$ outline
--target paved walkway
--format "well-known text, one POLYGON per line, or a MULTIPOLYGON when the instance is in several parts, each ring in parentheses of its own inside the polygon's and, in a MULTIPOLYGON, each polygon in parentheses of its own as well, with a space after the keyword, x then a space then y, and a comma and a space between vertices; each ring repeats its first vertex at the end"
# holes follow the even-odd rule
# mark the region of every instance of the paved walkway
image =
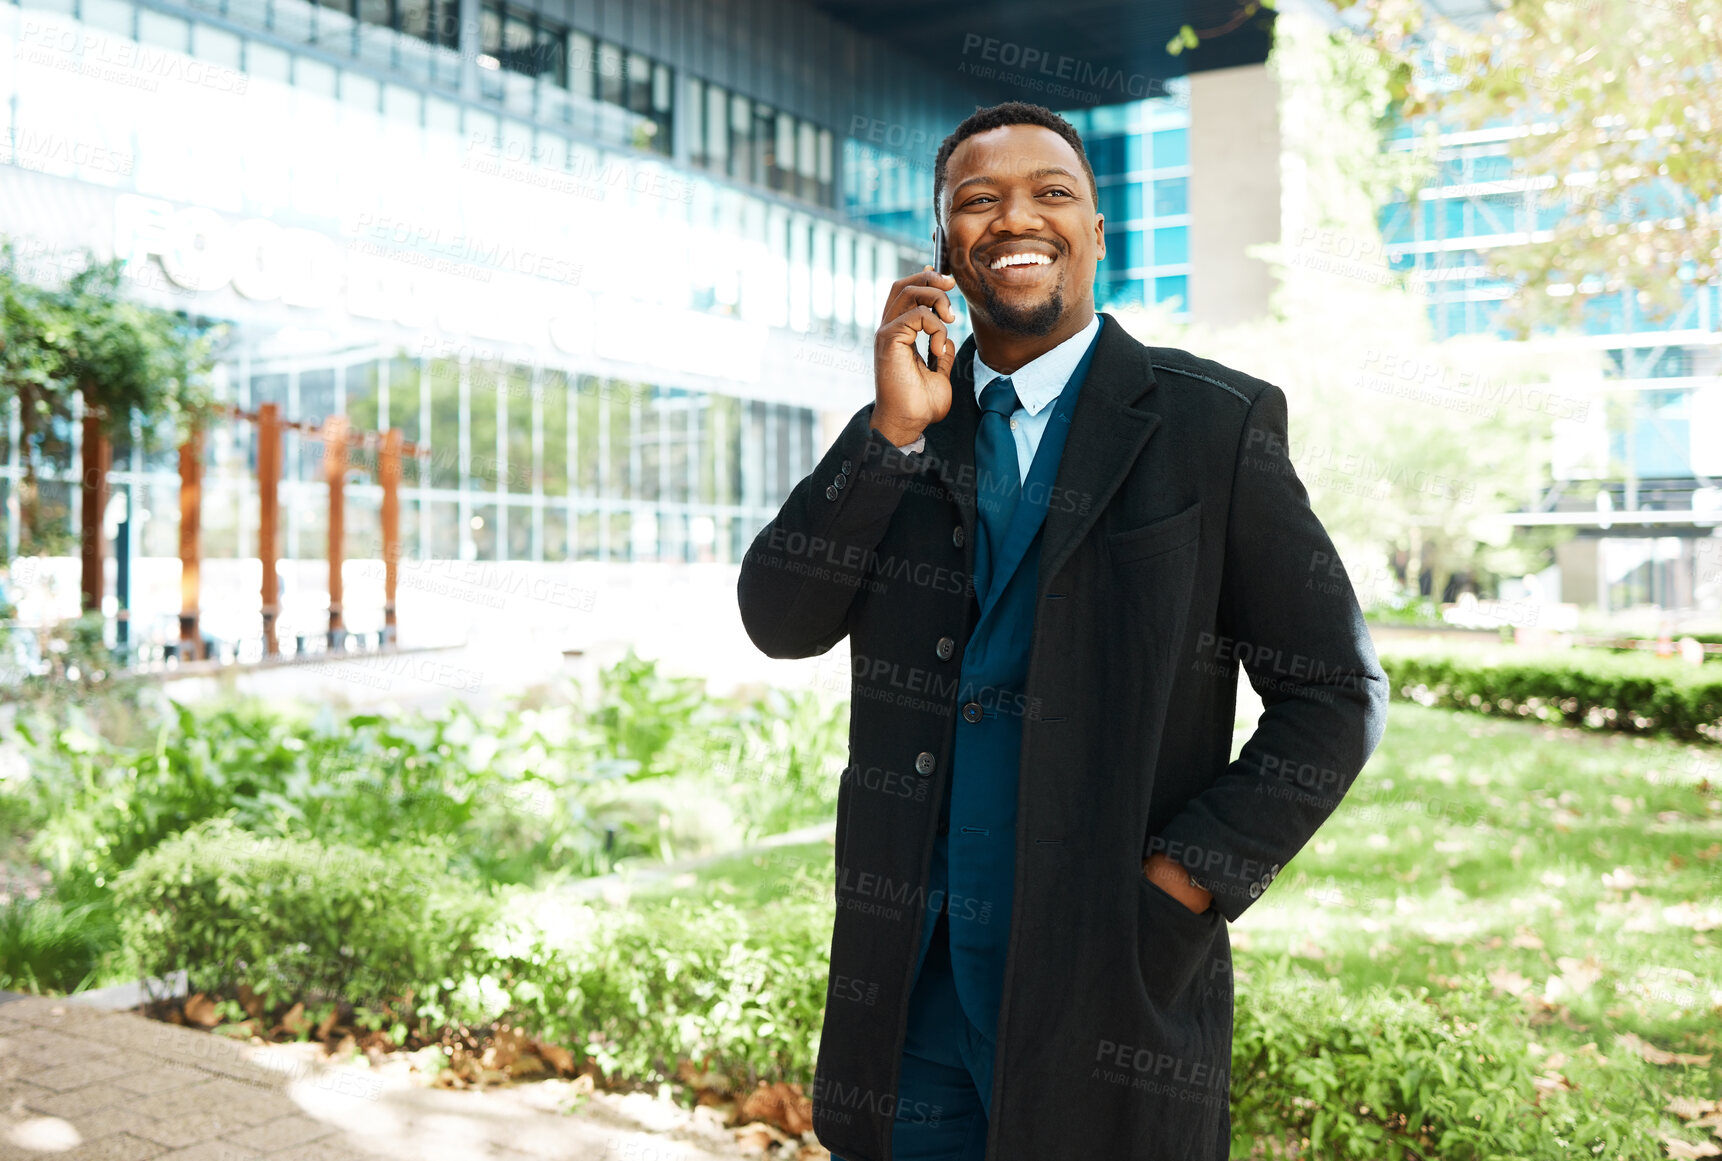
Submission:
MULTIPOLYGON (((26 998, 0 1004, 0 1160, 111 1161, 353 1161, 366 1158, 430 1161, 725 1161, 762 1154, 746 1151, 711 1116, 691 1116, 668 1102, 637 1095, 592 1094, 570 1115, 577 1094, 571 1083, 556 1081, 479 1091, 430 1090, 398 1075, 324 1063, 313 1045, 249 1046, 206 1033, 50 998, 26 998)), ((817 1147, 800 1152, 801 1159, 829 1156, 817 1147)), ((794 1147, 773 1157, 797 1158, 794 1147)))

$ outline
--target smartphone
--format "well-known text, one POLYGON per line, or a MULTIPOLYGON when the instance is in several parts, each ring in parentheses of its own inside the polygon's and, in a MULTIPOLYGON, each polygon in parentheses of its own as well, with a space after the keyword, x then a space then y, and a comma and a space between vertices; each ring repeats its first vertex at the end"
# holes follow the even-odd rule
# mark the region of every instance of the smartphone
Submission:
MULTIPOLYGON (((933 247, 935 258, 935 272, 949 277, 949 259, 944 230, 937 220, 937 211, 935 207, 935 227, 933 233, 933 247)), ((926 364, 929 369, 938 370, 937 361, 933 353, 931 336, 929 336, 926 364)))

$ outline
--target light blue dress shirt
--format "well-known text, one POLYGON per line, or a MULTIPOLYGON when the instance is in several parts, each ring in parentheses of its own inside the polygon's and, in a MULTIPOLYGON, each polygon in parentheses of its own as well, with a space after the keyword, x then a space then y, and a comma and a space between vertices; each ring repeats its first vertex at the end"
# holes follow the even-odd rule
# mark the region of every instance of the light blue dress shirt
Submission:
MULTIPOLYGON (((1042 435, 1050 418, 1052 405, 1100 330, 1099 314, 1095 314, 1081 331, 1027 363, 1009 376, 1021 406, 1011 414, 1010 422, 1016 446, 1020 476, 1025 483, 1042 435)), ((985 387, 1001 374, 981 361, 978 348, 974 354, 973 377, 977 403, 985 387)), ((925 434, 912 443, 898 448, 906 454, 924 450, 925 434)))

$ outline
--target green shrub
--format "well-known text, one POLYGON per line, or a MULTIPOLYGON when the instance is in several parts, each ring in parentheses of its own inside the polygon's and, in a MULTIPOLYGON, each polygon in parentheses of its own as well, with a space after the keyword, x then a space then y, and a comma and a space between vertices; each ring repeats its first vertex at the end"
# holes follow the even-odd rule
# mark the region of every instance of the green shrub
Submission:
POLYGON ((520 894, 481 939, 484 959, 442 1015, 452 1023, 479 1024, 503 1019, 590 1055, 608 1074, 640 1081, 663 1080, 685 1059, 722 1073, 744 1087, 759 1079, 807 1080, 812 1075, 825 997, 831 913, 829 902, 780 904, 761 911, 742 910, 724 903, 673 899, 624 910, 574 905, 547 894, 520 894))
POLYGON ((193 990, 219 991, 244 983, 267 997, 326 995, 373 1002, 434 989, 469 961, 475 937, 491 911, 490 899, 447 874, 440 852, 404 847, 375 852, 311 839, 257 837, 239 830, 226 820, 209 820, 159 845, 118 876, 113 889, 123 943, 142 973, 159 977, 184 968, 193 990))
MULTIPOLYGON (((1348 992, 1339 981, 1295 969, 1283 958, 1240 962, 1233 1055, 1232 1100, 1234 1155, 1252 1156, 1268 1142, 1296 1149, 1267 1148, 1268 1156, 1320 1157, 1327 1161, 1375 1161, 1382 1158, 1438 1158, 1442 1161, 1529 1161, 1577 1156, 1651 1158, 1663 1155, 1653 1123, 1628 1117, 1593 1095, 1593 1076, 1585 1075, 1578 1090, 1538 1090, 1523 1009, 1516 1001, 1480 990, 1462 990, 1438 997, 1400 987, 1348 992)), ((1637 1108, 1655 1108, 1662 1102, 1639 1078, 1641 1072, 1614 1082, 1633 1089, 1637 1108)))
POLYGON ((1661 735, 1685 741, 1722 741, 1722 678, 1714 671, 1664 659, 1618 656, 1602 651, 1570 650, 1516 656, 1387 651, 1380 658, 1395 698, 1425 705, 1604 730, 1661 735))

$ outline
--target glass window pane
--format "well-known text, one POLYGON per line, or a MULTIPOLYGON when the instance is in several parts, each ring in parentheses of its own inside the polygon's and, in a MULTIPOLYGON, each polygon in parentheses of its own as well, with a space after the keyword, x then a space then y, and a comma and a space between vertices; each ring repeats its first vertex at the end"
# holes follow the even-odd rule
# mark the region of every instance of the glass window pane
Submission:
POLYGON ((705 152, 713 169, 726 171, 729 152, 728 118, 726 92, 721 86, 709 85, 706 90, 706 118, 704 142, 705 152))
POLYGON ((480 11, 479 34, 479 44, 480 52, 497 60, 502 58, 502 14, 495 4, 484 4, 480 11))
MULTIPOLYGON (((566 373, 558 369, 546 369, 542 374, 539 390, 542 430, 542 456, 543 460, 542 489, 547 496, 566 496, 568 479, 568 416, 569 386, 566 373)), ((553 559, 549 555, 547 526, 546 559, 553 559)))
POLYGON ((554 562, 563 561, 569 558, 567 510, 561 504, 548 504, 543 514, 543 529, 542 560, 554 562))
POLYGON ((600 100, 617 105, 624 105, 623 54, 617 46, 600 42, 597 51, 597 95, 600 100))
POLYGON ((592 38, 584 33, 570 32, 567 37, 568 88, 573 92, 583 96, 592 96, 594 92, 595 63, 592 38))
POLYGON ((1188 165, 1187 129, 1177 129, 1153 133, 1153 167, 1160 168, 1188 165))
POLYGON ((458 486, 458 454, 460 445, 459 364, 452 359, 433 359, 430 363, 428 390, 430 419, 429 442, 435 454, 432 460, 423 466, 425 487, 452 488, 458 486))
POLYGON ((1188 227, 1179 226, 1158 229, 1154 231, 1154 264, 1159 265, 1181 264, 1188 262, 1188 227))
POLYGON ((771 189, 787 192, 792 192, 788 178, 795 168, 796 132, 796 119, 789 114, 775 114, 775 133, 770 168, 771 189))
POLYGON ((498 559, 498 528, 497 509, 494 503, 472 504, 468 533, 473 550, 473 559, 494 561, 498 559))
POLYGON ((672 81, 672 74, 667 66, 654 63, 653 68, 652 111, 657 114, 667 114, 671 111, 672 81))
POLYGON ((537 69, 533 54, 535 39, 531 23, 521 15, 511 11, 504 15, 500 59, 504 68, 528 75, 536 75, 537 69))
POLYGON ((628 89, 626 107, 637 113, 648 114, 652 111, 652 63, 648 57, 638 53, 630 53, 628 59, 628 89))
POLYGON ((1154 183, 1154 211, 1156 216, 1182 215, 1188 212, 1187 193, 1188 178, 1161 179, 1154 183))
POLYGON ((1155 283, 1155 299, 1157 303, 1169 302, 1174 299, 1182 300, 1182 309, 1188 310, 1188 277, 1183 275, 1156 278, 1155 283))
MULTIPOLYGON (((533 460, 533 404, 534 390, 532 368, 511 364, 506 375, 506 418, 507 490, 516 493, 532 493, 534 480, 540 475, 540 467, 533 460)), ((513 521, 511 514, 511 538, 513 521)))
POLYGON ((190 24, 187 20, 144 8, 138 11, 138 40, 143 43, 155 45, 184 54, 189 49, 190 24))

